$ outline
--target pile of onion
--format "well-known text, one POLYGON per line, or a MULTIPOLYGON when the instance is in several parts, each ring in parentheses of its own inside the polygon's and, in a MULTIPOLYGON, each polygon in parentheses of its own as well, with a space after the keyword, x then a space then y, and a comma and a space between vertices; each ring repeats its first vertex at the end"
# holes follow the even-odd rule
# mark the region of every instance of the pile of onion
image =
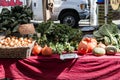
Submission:
POLYGON ((20 38, 13 36, 9 37, 7 37, 3 39, 0 40, 0 47, 25 47, 30 45, 30 43, 31 45, 33 41, 32 38, 26 38, 20 37, 20 38))

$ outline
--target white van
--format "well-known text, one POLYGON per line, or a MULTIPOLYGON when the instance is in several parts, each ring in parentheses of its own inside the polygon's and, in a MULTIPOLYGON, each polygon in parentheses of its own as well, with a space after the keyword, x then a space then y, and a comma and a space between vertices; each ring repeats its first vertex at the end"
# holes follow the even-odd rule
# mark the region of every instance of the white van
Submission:
POLYGON ((60 20, 60 23, 67 24, 71 26, 77 27, 78 26, 78 22, 82 19, 87 19, 89 17, 89 13, 88 2, 87 0, 54 0, 54 11, 51 18, 53 19, 51 20, 60 20))
MULTIPOLYGON (((79 26, 78 25, 78 22, 82 19, 86 19, 88 18, 90 14, 89 15, 88 0, 54 0, 53 7, 53 13, 51 15, 51 20, 55 21, 56 20, 60 20, 60 23, 69 25, 75 27, 79 26)), ((39 2, 42 0, 33 0, 32 3, 32 7, 34 15, 34 20, 40 20, 42 19, 41 15, 42 11, 41 11, 42 9, 41 4, 42 6, 42 2, 39 2)))
MULTIPOLYGON (((88 0, 53 0, 53 13, 51 15, 51 20, 60 20, 60 23, 69 25, 74 27, 78 26, 78 22, 82 19, 85 19, 89 17, 88 2, 88 0)), ((28 1, 30 3, 32 8, 34 17, 33 19, 39 21, 39 20, 43 20, 43 10, 42 1, 44 0, 2 0, 2 2, 0 2, 0 13, 3 7, 5 7, 10 8, 11 6, 20 5, 26 5, 28 1)), ((47 2, 46 4, 48 4, 47 2)), ((48 0, 47 1, 48 3, 48 0)))

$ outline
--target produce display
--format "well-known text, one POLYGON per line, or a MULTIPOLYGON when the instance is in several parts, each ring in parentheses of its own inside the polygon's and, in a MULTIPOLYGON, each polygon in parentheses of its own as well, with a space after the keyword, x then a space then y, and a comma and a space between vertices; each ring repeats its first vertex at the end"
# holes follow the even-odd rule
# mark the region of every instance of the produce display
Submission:
POLYGON ((71 52, 77 50, 77 47, 79 42, 82 38, 82 34, 81 30, 77 29, 74 29, 69 26, 57 23, 53 23, 52 21, 48 21, 47 23, 43 23, 45 22, 38 24, 40 25, 36 26, 36 32, 40 34, 40 36, 36 35, 33 36, 33 40, 34 38, 38 44, 42 47, 44 48, 45 46, 46 45, 51 48, 53 53, 61 54, 65 51, 67 52, 71 52))
POLYGON ((102 26, 97 30, 93 32, 93 34, 97 40, 97 41, 101 41, 102 42, 107 46, 108 45, 112 45, 116 47, 118 52, 119 52, 120 47, 119 43, 120 45, 120 29, 119 31, 118 26, 112 23, 110 24, 105 24, 102 26))
POLYGON ((13 6, 10 8, 9 9, 5 7, 3 8, 2 9, 0 15, 0 33, 4 33, 5 38, 0 39, 0 58, 26 58, 30 57, 32 48, 34 46, 35 40, 34 42, 32 38, 29 38, 25 35, 21 35, 18 30, 18 27, 23 24, 29 24, 31 19, 32 19, 33 15, 33 13, 31 9, 29 7, 25 6, 20 6, 16 5, 18 6, 13 6))
POLYGON ((68 52, 68 53, 76 51, 78 55, 84 55, 90 53, 91 53, 96 56, 110 55, 114 55, 119 52, 119 48, 120 38, 119 30, 116 25, 112 23, 110 24, 104 24, 103 26, 99 27, 99 29, 94 31, 93 33, 94 37, 84 37, 82 36, 82 32, 80 30, 71 28, 68 26, 57 23, 57 24, 50 21, 51 22, 44 23, 44 22, 39 24, 36 28, 36 30, 39 34, 39 38, 37 35, 34 35, 33 37, 37 42, 40 47, 42 47, 42 51, 41 48, 40 50, 41 52, 39 54, 46 55, 51 55, 55 53, 60 54, 65 53, 63 52, 68 52), (45 48, 48 47, 51 49, 45 50, 46 53, 44 54, 43 53, 43 48, 45 48), (46 54, 47 52, 49 54, 46 54))
MULTIPOLYGON (((120 42, 120 31, 117 25, 113 23, 109 24, 105 24, 100 27, 99 28, 99 29, 93 32, 93 34, 96 39, 99 43, 98 43, 97 47, 101 47, 106 51, 105 54, 108 55, 115 55, 115 54, 120 52, 120 44, 119 46, 120 42)), ((105 52, 103 50, 99 49, 99 53, 102 54, 105 52), (101 52, 102 50, 103 52, 101 52)), ((93 51, 94 55, 96 53, 98 53, 98 49, 97 51, 95 50, 93 51)))
MULTIPOLYGON (((30 28, 30 26, 28 24, 32 18, 33 17, 33 13, 30 9, 29 7, 25 6, 14 6, 16 7, 12 7, 11 10, 7 9, 8 8, 3 8, 0 14, 0 31, 2 32, 6 32, 6 37, 0 40, 0 48, 9 48, 23 47, 27 47, 35 41, 37 41, 36 42, 33 47, 30 48, 33 50, 30 50, 33 55, 39 55, 50 56, 53 54, 73 53, 76 51, 77 54, 80 55, 84 55, 88 53, 91 53, 96 56, 109 55, 114 55, 118 52, 120 52, 120 30, 119 30, 117 25, 112 23, 110 24, 105 24, 99 27, 97 31, 96 29, 93 33, 94 37, 83 37, 82 32, 80 29, 76 29, 66 25, 58 23, 54 23, 53 21, 43 22, 36 25, 34 25, 32 24, 32 28, 30 28), (12 33, 18 32, 22 37, 20 37, 12 36, 12 33), (23 27, 23 26, 21 28, 17 26, 21 26, 20 25, 28 25, 26 26, 23 27), (28 38, 29 33, 32 34, 31 38, 28 38), (29 31, 27 28, 31 29, 33 28, 35 28, 35 30, 31 30, 29 31), (26 34, 19 33, 21 32, 22 31, 28 34, 26 34), (27 36, 27 37, 24 36, 28 35, 27 36), (28 32, 25 31, 27 30, 28 32), (31 31, 33 32, 29 32, 31 31)), ((0 50, 4 51, 2 49, 0 50)), ((12 54, 12 51, 11 52, 12 54)))
POLYGON ((0 40, 0 47, 26 47, 30 45, 31 43, 32 45, 33 39, 31 38, 26 38, 20 37, 20 38, 13 36, 9 37, 7 37, 3 39, 0 40))
POLYGON ((0 58, 27 58, 31 56, 31 52, 35 42, 32 38, 22 37, 11 36, 7 37, 6 35, 6 37, 0 40, 0 58))

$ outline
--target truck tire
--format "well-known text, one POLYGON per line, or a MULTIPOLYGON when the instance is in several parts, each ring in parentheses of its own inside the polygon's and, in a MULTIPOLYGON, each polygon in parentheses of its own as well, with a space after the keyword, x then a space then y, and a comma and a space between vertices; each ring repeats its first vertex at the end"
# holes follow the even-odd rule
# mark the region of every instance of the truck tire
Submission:
POLYGON ((63 13, 61 16, 60 21, 61 24, 66 24, 67 25, 75 28, 78 27, 79 18, 80 17, 75 14, 76 13, 71 12, 65 12, 67 13, 63 13))

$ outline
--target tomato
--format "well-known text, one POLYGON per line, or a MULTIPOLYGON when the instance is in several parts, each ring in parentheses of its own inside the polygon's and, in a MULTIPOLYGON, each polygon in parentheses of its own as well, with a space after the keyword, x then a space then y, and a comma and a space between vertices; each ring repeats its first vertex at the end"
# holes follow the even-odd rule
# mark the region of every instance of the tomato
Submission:
POLYGON ((42 47, 37 44, 36 43, 32 50, 32 54, 37 55, 41 53, 42 47))
POLYGON ((52 54, 52 49, 46 45, 45 45, 44 49, 43 47, 41 54, 42 52, 42 55, 47 56, 51 56, 52 54))
POLYGON ((86 38, 83 38, 80 42, 78 46, 78 54, 85 54, 89 52, 89 53, 92 52, 93 48, 95 48, 97 45, 97 40, 94 38, 84 37, 86 38))
POLYGON ((78 46, 78 54, 86 54, 88 51, 87 46, 87 42, 85 41, 81 41, 78 46))
POLYGON ((89 43, 87 44, 88 48, 88 52, 92 52, 93 48, 94 48, 98 45, 97 44, 89 43))

